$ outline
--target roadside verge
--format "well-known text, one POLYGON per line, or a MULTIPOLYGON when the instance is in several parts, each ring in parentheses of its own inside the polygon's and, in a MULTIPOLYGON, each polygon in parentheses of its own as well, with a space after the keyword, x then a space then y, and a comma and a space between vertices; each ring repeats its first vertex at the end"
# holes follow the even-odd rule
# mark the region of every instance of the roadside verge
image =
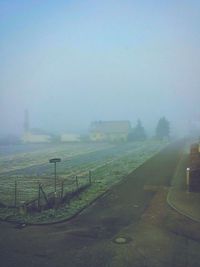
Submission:
POLYGON ((172 180, 171 186, 168 193, 167 198, 167 203, 174 209, 181 214, 197 222, 200 222, 200 193, 188 192, 186 182, 186 168, 188 167, 189 161, 189 154, 185 151, 184 151, 181 157, 175 173, 172 180))

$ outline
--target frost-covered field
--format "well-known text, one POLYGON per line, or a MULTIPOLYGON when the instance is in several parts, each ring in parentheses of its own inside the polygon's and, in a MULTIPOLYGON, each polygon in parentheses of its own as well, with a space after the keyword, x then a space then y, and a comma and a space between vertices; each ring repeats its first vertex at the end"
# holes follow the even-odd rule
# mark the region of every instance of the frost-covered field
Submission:
POLYGON ((62 158, 63 163, 64 162, 74 157, 87 154, 93 152, 103 150, 107 148, 111 147, 111 145, 105 144, 75 144, 52 144, 24 145, 4 146, 0 146, 0 175, 5 174, 5 175, 9 174, 15 174, 22 173, 25 168, 24 174, 29 174, 33 175, 37 174, 44 174, 45 170, 48 169, 47 163, 49 159, 54 157, 58 157, 62 158), (45 168, 42 169, 40 173, 39 165, 45 165, 45 168), (34 169, 28 167, 37 167, 34 169), (19 170, 19 172, 16 171, 19 170))
POLYGON ((69 144, 24 146, 4 147, 5 152, 1 148, 0 159, 0 202, 11 205, 14 203, 15 183, 17 181, 17 201, 29 201, 37 197, 38 193, 38 182, 42 183, 44 190, 48 193, 54 191, 54 185, 53 166, 49 163, 49 159, 55 157, 59 157, 63 160, 57 166, 58 180, 57 187, 59 191, 61 181, 64 181, 64 193, 73 190, 76 174, 79 178, 79 184, 84 183, 88 178, 88 171, 92 170, 93 189, 98 196, 98 190, 104 191, 113 184, 120 181, 126 175, 139 166, 163 148, 167 144, 164 142, 152 141, 128 143, 118 145, 110 144, 91 143, 85 144, 69 144))

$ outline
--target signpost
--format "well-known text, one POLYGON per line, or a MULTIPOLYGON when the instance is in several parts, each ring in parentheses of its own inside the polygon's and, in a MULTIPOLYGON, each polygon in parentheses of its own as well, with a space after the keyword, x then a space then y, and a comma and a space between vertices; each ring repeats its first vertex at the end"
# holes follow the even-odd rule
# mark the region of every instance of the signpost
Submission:
POLYGON ((56 164, 57 162, 61 162, 61 159, 59 158, 53 158, 49 160, 49 163, 54 163, 54 179, 55 177, 54 182, 54 189, 55 199, 56 197, 57 192, 56 183, 56 178, 57 180, 56 173, 56 164))

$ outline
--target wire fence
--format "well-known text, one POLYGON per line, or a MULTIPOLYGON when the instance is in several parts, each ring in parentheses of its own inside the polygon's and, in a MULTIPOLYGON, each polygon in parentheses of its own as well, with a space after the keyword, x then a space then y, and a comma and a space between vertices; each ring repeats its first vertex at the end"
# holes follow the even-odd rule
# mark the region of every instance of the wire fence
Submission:
POLYGON ((36 176, 14 177, 0 177, 1 184, 0 189, 0 207, 11 207, 15 208, 25 206, 31 209, 39 209, 43 207, 49 207, 55 204, 55 202, 60 203, 67 200, 68 202, 74 196, 78 194, 91 185, 92 181, 92 174, 90 170, 89 172, 82 175, 64 178, 60 177, 61 176, 56 177, 42 176, 40 177, 36 176))

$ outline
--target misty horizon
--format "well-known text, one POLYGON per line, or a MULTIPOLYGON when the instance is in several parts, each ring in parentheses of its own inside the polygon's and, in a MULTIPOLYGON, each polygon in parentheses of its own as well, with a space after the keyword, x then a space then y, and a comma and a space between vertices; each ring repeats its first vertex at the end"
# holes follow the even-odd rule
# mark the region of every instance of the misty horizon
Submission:
POLYGON ((24 113, 25 108, 29 110, 31 128, 40 128, 53 133, 70 132, 87 133, 91 121, 129 120, 134 128, 139 118, 147 132, 152 134, 159 119, 164 116, 170 121, 172 133, 184 134, 188 132, 189 123, 193 121, 200 121, 199 100, 200 96, 199 83, 200 52, 199 43, 199 12, 200 4, 195 1, 169 1, 162 3, 143 1, 126 1, 103 1, 99 2, 87 1, 60 1, 56 3, 50 0, 47 4, 39 2, 8 1, 0 3, 1 17, 1 38, 0 49, 1 57, 0 68, 1 72, 0 89, 0 119, 1 127, 0 134, 19 134, 23 133, 24 113))

